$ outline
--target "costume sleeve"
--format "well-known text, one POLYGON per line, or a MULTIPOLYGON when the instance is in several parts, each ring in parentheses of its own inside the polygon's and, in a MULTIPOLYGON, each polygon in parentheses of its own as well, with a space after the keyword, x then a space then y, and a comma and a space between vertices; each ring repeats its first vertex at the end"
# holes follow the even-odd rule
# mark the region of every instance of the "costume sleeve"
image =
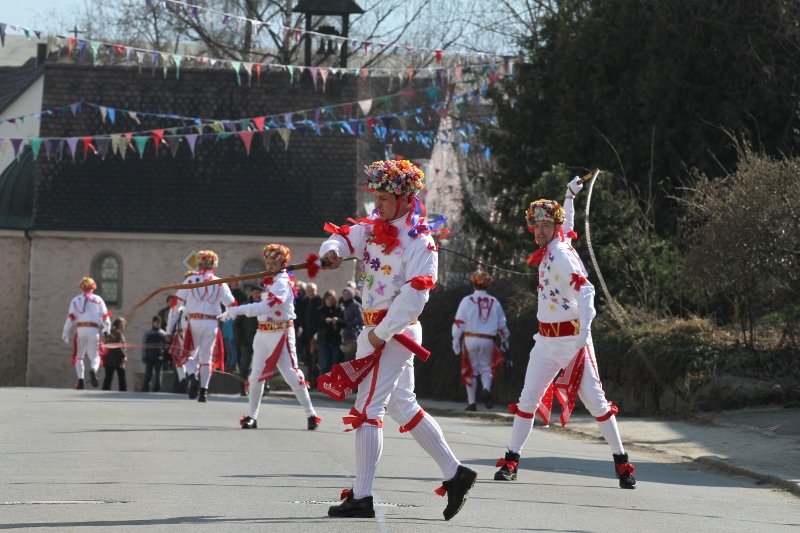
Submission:
POLYGON ((347 235, 333 233, 327 240, 323 242, 320 248, 319 255, 321 256, 334 249, 338 255, 343 258, 350 257, 354 255, 359 256, 366 245, 365 238, 366 233, 364 225, 358 224, 349 226, 349 231, 347 235), (352 253, 350 249, 351 245, 353 249, 352 253))
MULTIPOLYGON (((186 289, 180 289, 174 295, 170 305, 168 316, 167 331, 172 332, 175 330, 176 322, 181 315, 181 312, 184 308, 183 303, 185 303, 187 298, 188 292, 186 289)), ((182 325, 178 325, 179 328, 182 325)))
POLYGON ((497 329, 502 341, 506 344, 510 339, 510 333, 508 328, 505 314, 500 302, 496 300, 497 318, 497 329))
POLYGON ((565 238, 568 243, 571 239, 567 236, 569 232, 574 229, 574 218, 575 216, 574 201, 572 197, 567 196, 565 198, 563 207, 565 212, 565 220, 562 226, 562 230, 564 234, 565 238))
POLYGON ((103 299, 98 297, 99 303, 100 312, 102 319, 102 328, 104 333, 109 333, 111 326, 110 317, 111 313, 109 312, 105 303, 103 299))
POLYGON ((386 316, 373 331, 376 336, 385 341, 402 331, 418 318, 429 298, 429 288, 423 288, 426 284, 421 281, 426 278, 433 284, 437 281, 438 258, 432 238, 428 235, 423 235, 412 241, 403 253, 403 264, 406 281, 388 308, 386 316))
POLYGON ((220 299, 221 303, 227 307, 231 307, 231 306, 236 300, 231 291, 227 283, 222 283, 220 289, 220 299))
POLYGON ((468 300, 469 296, 460 301, 451 330, 452 334, 453 350, 456 354, 461 354, 461 345, 463 334, 465 330, 465 325, 468 300))
POLYGON ((569 284, 568 291, 574 291, 577 304, 581 331, 591 329, 591 323, 596 314, 594 303, 595 288, 587 279, 587 272, 578 255, 570 246, 561 257, 560 265, 558 267, 569 284))

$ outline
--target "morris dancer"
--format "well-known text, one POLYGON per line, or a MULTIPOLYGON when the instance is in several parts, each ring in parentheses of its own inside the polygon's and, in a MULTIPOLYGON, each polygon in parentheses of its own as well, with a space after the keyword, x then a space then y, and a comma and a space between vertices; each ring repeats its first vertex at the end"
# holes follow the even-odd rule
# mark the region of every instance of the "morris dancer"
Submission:
POLYGON ((308 384, 302 371, 298 368, 295 347, 295 332, 293 322, 295 318, 293 282, 286 270, 291 258, 291 252, 287 247, 277 244, 266 244, 263 249, 266 270, 276 274, 263 280, 264 294, 261 301, 230 308, 217 317, 221 320, 230 320, 240 315, 258 316, 258 329, 253 342, 253 356, 249 378, 249 414, 240 419, 241 429, 256 429, 259 410, 266 380, 272 377, 277 367, 305 410, 308 430, 315 430, 321 421, 314 410, 308 390, 308 384))
MULTIPOLYGON (((199 382, 194 371, 189 376, 188 394, 190 399, 196 398, 200 402, 206 402, 211 375, 212 359, 214 365, 223 371, 224 361, 224 348, 216 317, 221 312, 221 303, 227 307, 235 306, 235 299, 226 283, 191 289, 179 289, 175 295, 176 301, 183 305, 188 322, 183 348, 184 356, 192 353, 196 347, 200 370, 199 382)), ((198 283, 218 278, 214 274, 218 264, 218 256, 214 251, 202 250, 196 253, 198 272, 190 275, 184 280, 183 284, 198 283)), ((180 315, 177 306, 170 309, 167 331, 173 332, 180 315)))
POLYGON ((587 272, 577 253, 571 246, 571 240, 577 237, 572 230, 574 215, 573 199, 583 186, 579 178, 574 178, 568 186, 564 209, 556 201, 541 199, 531 203, 526 215, 528 230, 533 233, 540 248, 529 257, 528 262, 531 266, 537 266, 539 275, 537 317, 539 325, 526 373, 524 385, 518 404, 510 406, 515 416, 507 453, 496 464, 501 468, 495 473, 494 480, 516 481, 521 451, 531 431, 534 416, 537 412, 549 423, 552 394, 556 395, 562 406, 561 423, 565 426, 578 396, 598 423, 601 432, 611 448, 620 488, 635 489, 634 465, 630 464, 623 447, 615 416, 618 407, 607 401, 599 378, 591 335, 591 323, 596 313, 594 306, 594 287, 587 279, 587 272))
POLYGON ((96 282, 89 276, 82 278, 79 283, 79 287, 82 293, 73 298, 68 308, 68 315, 62 331, 62 340, 67 344, 73 343, 72 360, 78 379, 75 389, 84 389, 84 356, 88 356, 90 363, 90 369, 89 373, 92 386, 96 388, 99 384, 97 377, 97 372, 101 364, 101 349, 100 332, 109 333, 110 329, 110 313, 107 309, 105 302, 100 296, 93 293, 96 288, 96 282))
POLYGON ((504 357, 493 340, 499 333, 505 352, 509 342, 509 331, 506 325, 506 318, 500 303, 486 291, 492 280, 491 276, 485 271, 478 269, 470 275, 475 290, 472 294, 463 298, 459 305, 452 328, 453 348, 456 355, 461 357, 461 383, 466 387, 468 402, 467 411, 476 411, 477 376, 480 376, 483 389, 482 399, 487 409, 493 408, 492 381, 496 374, 496 368, 504 362, 504 357))
POLYGON ((366 169, 368 189, 374 194, 376 208, 370 218, 361 218, 355 225, 340 227, 327 223, 325 228, 333 233, 320 249, 324 269, 338 268, 346 256, 356 255, 362 261, 364 327, 357 340, 356 360, 334 366, 331 374, 320 377, 320 387, 328 393, 343 398, 349 391, 347 387, 360 381, 354 407, 343 421, 355 430, 356 476, 354 487, 342 493, 343 503, 329 508, 328 515, 334 517, 374 517, 372 487, 383 444, 382 424, 385 412, 402 425, 399 432, 409 432, 426 452, 435 460, 446 479, 436 493, 449 496, 443 517, 448 521, 459 512, 477 477, 476 472, 460 464, 448 445, 437 422, 418 405, 414 391, 413 353, 408 346, 421 342, 422 332, 417 318, 422 311, 437 277, 437 249, 430 232, 435 229, 435 222, 424 222, 424 207, 416 195, 423 187, 424 174, 409 161, 386 160, 373 163, 366 169), (347 381, 344 369, 360 372, 359 379, 347 381))
MULTIPOLYGON (((173 391, 180 394, 187 393, 188 383, 188 376, 196 373, 198 367, 197 352, 196 347, 192 353, 186 353, 183 348, 188 324, 188 318, 185 311, 184 303, 175 296, 170 296, 169 305, 166 317, 169 324, 169 313, 174 313, 178 317, 174 319, 173 328, 167 330, 167 341, 169 345, 167 351, 172 361, 176 374, 177 385, 173 391)), ((191 270, 184 273, 184 279, 197 273, 191 270)))

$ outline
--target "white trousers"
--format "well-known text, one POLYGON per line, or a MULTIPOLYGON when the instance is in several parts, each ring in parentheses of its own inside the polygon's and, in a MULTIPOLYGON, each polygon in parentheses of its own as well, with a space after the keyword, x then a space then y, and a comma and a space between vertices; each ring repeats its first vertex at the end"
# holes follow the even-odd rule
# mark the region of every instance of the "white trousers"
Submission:
MULTIPOLYGON (((217 320, 207 319, 189 319, 189 328, 191 328, 192 341, 196 351, 196 359, 199 363, 200 369, 200 387, 208 389, 211 373, 210 368, 214 346, 217 336, 218 325, 217 320)), ((191 372, 189 366, 191 363, 187 362, 187 371, 191 372)))
POLYGON ((79 379, 84 379, 84 356, 88 356, 90 363, 90 368, 96 372, 99 368, 101 361, 98 348, 99 338, 99 330, 95 327, 87 327, 78 327, 76 331, 77 343, 77 357, 75 365, 76 374, 79 379))
POLYGON ((254 337, 253 346, 253 356, 249 378, 249 400, 250 416, 257 419, 265 383, 259 381, 267 360, 274 351, 285 332, 287 336, 286 342, 278 358, 276 367, 283 377, 285 381, 292 389, 305 411, 306 417, 316 416, 305 381, 305 376, 297 366, 295 334, 294 328, 271 332, 263 331, 258 331, 254 337))
MULTIPOLYGON (((534 336, 535 344, 531 351, 523 388, 518 403, 518 409, 527 413, 535 413, 547 388, 562 368, 566 368, 570 362, 578 353, 572 338, 563 338, 543 337, 538 334, 534 336)), ((610 411, 610 405, 606 399, 598 373, 591 335, 588 341, 588 355, 578 392, 578 396, 593 417, 602 417, 610 411)), ((508 444, 508 449, 517 453, 521 451, 533 425, 533 420, 515 416, 511 439, 508 444)), ((623 449, 618 432, 614 431, 609 442, 613 450, 623 449)), ((615 420, 608 425, 616 427, 615 420)), ((613 416, 608 420, 614 420, 613 416)))
POLYGON ((472 368, 473 372, 473 376, 472 385, 466 386, 468 397, 468 403, 472 404, 476 402, 477 381, 477 377, 480 376, 482 386, 484 390, 490 391, 492 387, 492 378, 491 365, 492 357, 495 345, 493 339, 489 339, 477 337, 464 337, 464 341, 472 368))
MULTIPOLYGON (((386 344, 375 368, 359 385, 354 407, 361 413, 365 412, 368 419, 383 419, 386 411, 398 424, 405 425, 421 410, 414 392, 414 382, 413 353, 391 338, 386 344)), ((374 350, 368 339, 368 332, 375 328, 364 328, 358 337, 356 359, 371 354, 374 350)), ((422 339, 422 331, 420 323, 415 323, 402 332, 419 344, 422 339)))

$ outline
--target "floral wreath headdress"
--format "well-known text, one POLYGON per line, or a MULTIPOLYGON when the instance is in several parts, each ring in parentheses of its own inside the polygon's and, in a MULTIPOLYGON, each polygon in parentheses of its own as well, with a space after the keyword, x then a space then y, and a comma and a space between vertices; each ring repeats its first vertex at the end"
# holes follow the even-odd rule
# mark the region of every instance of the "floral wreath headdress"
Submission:
POLYGON ((217 254, 213 251, 209 250, 202 250, 196 253, 196 261, 198 269, 203 269, 207 270, 217 268, 218 264, 218 258, 217 254))
POLYGON ((487 272, 481 269, 478 269, 470 275, 470 279, 472 283, 476 286, 484 287, 488 287, 492 283, 493 279, 487 272))
POLYGON ((278 244, 266 244, 263 248, 262 255, 266 261, 279 260, 284 267, 288 265, 291 259, 291 253, 288 247, 278 244))
POLYGON ((544 199, 539 199, 531 203, 526 213, 526 220, 530 232, 535 222, 544 222, 548 221, 558 224, 565 222, 565 212, 561 205, 556 201, 544 199))
POLYGON ((367 180, 367 188, 374 191, 382 191, 402 196, 414 195, 424 189, 424 173, 409 160, 384 160, 374 162, 365 168, 367 180))
POLYGON ((91 277, 85 276, 81 278, 79 284, 79 288, 83 291, 95 290, 97 286, 95 281, 91 277))

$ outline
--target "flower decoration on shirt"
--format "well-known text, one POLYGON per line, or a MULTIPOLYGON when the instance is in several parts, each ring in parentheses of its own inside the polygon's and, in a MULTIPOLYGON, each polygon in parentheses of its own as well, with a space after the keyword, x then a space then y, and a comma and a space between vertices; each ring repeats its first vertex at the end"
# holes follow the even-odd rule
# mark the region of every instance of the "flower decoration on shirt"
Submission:
POLYGON ((263 248, 262 255, 266 261, 271 261, 275 260, 280 262, 283 267, 286 267, 291 259, 291 253, 288 247, 278 244, 266 244, 263 248))
POLYGON ((407 160, 385 160, 374 162, 365 169, 367 180, 367 187, 374 191, 382 191, 402 196, 413 195, 424 189, 424 173, 415 165, 407 160))
POLYGON ((526 213, 526 220, 530 231, 535 222, 552 222, 558 224, 565 222, 565 211, 559 203, 553 200, 539 199, 531 203, 526 213))
POLYGON ((88 291, 95 290, 97 286, 95 281, 91 277, 83 276, 79 283, 79 288, 83 291, 88 291))
POLYGON ((209 270, 217 268, 218 264, 218 255, 214 251, 210 250, 202 250, 196 253, 196 264, 200 270, 209 270))

